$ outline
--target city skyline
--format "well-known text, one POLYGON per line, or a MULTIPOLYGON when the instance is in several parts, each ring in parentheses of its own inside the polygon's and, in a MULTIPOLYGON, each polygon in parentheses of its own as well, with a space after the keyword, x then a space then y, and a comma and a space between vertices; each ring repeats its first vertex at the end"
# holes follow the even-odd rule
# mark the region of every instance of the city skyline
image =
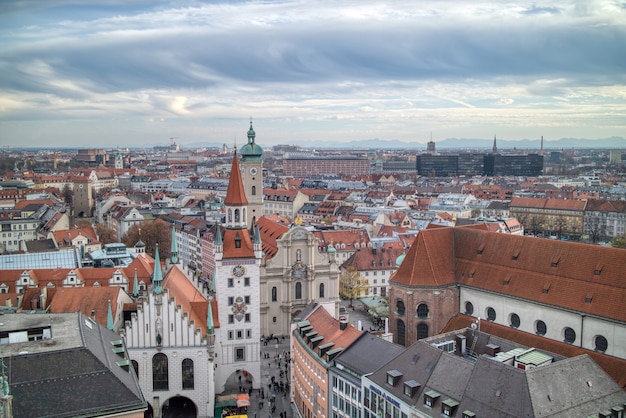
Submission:
POLYGON ((252 116, 260 145, 371 140, 415 142, 441 141, 447 138, 519 139, 605 138, 626 133, 626 60, 622 54, 626 39, 626 3, 610 0, 529 2, 396 1, 391 3, 346 1, 144 1, 94 1, 85 4, 56 0, 47 2, 9 1, 0 5, 0 66, 0 146, 101 147, 168 144, 172 138, 179 144, 246 142, 247 121, 252 116))

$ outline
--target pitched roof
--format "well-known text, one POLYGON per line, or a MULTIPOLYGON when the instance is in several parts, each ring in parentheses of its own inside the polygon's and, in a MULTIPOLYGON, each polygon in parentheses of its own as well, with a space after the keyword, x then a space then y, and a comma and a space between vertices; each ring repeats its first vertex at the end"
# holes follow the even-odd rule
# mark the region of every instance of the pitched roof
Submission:
POLYGON ((349 347, 355 340, 365 333, 356 329, 353 324, 348 324, 345 329, 341 330, 340 321, 332 316, 328 311, 320 305, 311 314, 306 317, 313 329, 313 330, 318 332, 317 336, 324 336, 323 343, 324 344, 331 342, 334 343, 333 349, 349 347))
MULTIPOLYGON (((181 306, 182 312, 188 313, 190 321, 193 321, 196 329, 199 328, 203 336, 206 332, 208 305, 208 301, 194 285, 176 265, 173 265, 166 275, 163 283, 163 287, 168 289, 168 295, 175 298, 176 305, 181 306)), ((214 317, 216 311, 214 310, 214 317)))
POLYGON ((402 263, 390 280, 390 283, 406 286, 435 287, 452 285, 456 283, 454 272, 454 263, 453 228, 429 228, 419 232, 416 239, 406 255, 402 263))
POLYGON ((233 157, 230 175, 230 179, 225 199, 223 204, 230 206, 244 206, 248 204, 247 198, 246 198, 240 171, 239 166, 237 155, 235 154, 233 157))
POLYGON ((49 294, 49 313, 63 313, 80 312, 86 316, 91 317, 92 310, 95 314, 95 321, 106 328, 109 300, 114 318, 117 314, 117 302, 119 295, 124 290, 118 287, 98 286, 91 286, 89 287, 81 287, 59 288, 53 294, 49 294))
POLYGON ((223 259, 234 258, 252 258, 255 256, 253 243, 249 231, 246 229, 225 229, 222 234, 223 240, 223 259), (237 241, 239 241, 239 246, 237 246, 237 241))

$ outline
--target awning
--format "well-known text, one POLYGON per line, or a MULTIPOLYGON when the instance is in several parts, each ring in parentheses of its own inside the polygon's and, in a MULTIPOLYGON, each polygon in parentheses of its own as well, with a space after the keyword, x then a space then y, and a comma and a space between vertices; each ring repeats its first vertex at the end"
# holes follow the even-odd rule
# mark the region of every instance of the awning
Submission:
POLYGON ((249 395, 247 394, 238 394, 237 397, 237 407, 239 408, 244 407, 248 407, 250 406, 250 402, 249 395))

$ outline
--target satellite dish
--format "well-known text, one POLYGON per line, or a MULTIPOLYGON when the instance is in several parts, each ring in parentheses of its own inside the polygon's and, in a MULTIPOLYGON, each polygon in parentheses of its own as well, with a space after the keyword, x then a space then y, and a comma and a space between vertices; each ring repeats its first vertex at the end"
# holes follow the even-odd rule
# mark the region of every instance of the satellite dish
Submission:
POLYGON ((475 330, 476 328, 477 330, 477 326, 476 323, 472 323, 471 326, 471 328, 475 330))

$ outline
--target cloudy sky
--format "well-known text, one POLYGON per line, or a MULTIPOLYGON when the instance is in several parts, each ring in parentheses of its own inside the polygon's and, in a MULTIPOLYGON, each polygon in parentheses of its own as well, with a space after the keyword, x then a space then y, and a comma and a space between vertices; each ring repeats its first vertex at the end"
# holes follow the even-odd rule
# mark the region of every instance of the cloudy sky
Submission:
POLYGON ((0 4, 0 146, 88 146, 101 147, 167 144, 172 137, 181 145, 197 143, 243 143, 251 116, 260 145, 335 143, 375 138, 423 143, 452 137, 520 139, 574 137, 591 139, 626 135, 626 0, 533 1, 415 0, 378 2, 365 0, 202 1, 112 0, 3 0, 0 4))

